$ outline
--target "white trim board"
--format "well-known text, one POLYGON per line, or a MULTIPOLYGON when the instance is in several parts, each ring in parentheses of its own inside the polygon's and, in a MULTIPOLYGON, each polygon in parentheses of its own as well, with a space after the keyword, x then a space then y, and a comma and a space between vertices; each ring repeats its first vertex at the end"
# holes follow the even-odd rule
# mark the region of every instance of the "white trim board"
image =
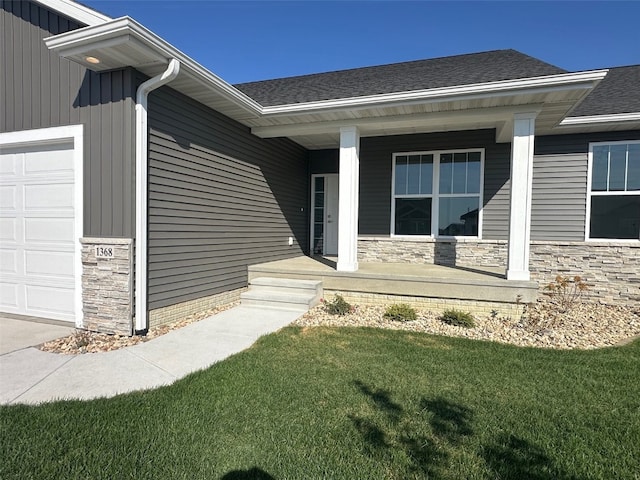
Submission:
POLYGON ((78 3, 68 0, 34 0, 45 8, 51 9, 72 19, 89 26, 98 25, 111 20, 111 18, 99 12, 78 3))
POLYGON ((62 143, 69 140, 73 141, 74 183, 74 226, 76 239, 74 256, 75 260, 74 270, 75 282, 74 304, 75 308, 75 323, 77 327, 81 327, 83 318, 82 303, 82 247, 79 239, 83 237, 84 194, 83 181, 84 151, 84 125, 72 125, 14 132, 0 133, 0 147, 18 147, 30 145, 62 143))

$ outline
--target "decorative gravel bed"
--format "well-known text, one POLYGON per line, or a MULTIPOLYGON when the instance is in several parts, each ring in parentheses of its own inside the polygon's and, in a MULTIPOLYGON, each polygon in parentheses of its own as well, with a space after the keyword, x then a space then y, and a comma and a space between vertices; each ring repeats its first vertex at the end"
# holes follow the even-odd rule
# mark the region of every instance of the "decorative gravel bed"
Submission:
POLYGON ((352 312, 343 316, 328 314, 323 305, 314 308, 293 323, 299 326, 361 326, 402 330, 501 342, 515 345, 562 349, 590 349, 616 345, 627 342, 640 335, 640 307, 628 307, 594 304, 581 304, 574 306, 570 312, 559 314, 556 307, 549 302, 541 301, 536 304, 519 318, 507 318, 495 315, 474 316, 475 327, 467 328, 449 325, 440 320, 441 312, 434 312, 426 310, 417 310, 417 317, 416 321, 402 322, 384 319, 385 306, 356 306, 352 312))
MULTIPOLYGON (((640 307, 630 307, 594 304, 578 304, 569 313, 559 314, 553 304, 543 301, 536 304, 519 318, 507 318, 496 315, 474 316, 475 327, 467 328, 448 325, 438 318, 442 313, 425 310, 417 310, 417 320, 408 322, 402 322, 385 319, 383 315, 386 308, 382 306, 355 306, 351 313, 341 316, 327 313, 324 305, 317 306, 292 323, 298 326, 341 326, 385 328, 494 341, 516 345, 562 349, 593 349, 625 343, 640 335, 640 307)), ((145 342, 169 332, 205 318, 237 305, 233 303, 190 316, 176 323, 152 328, 146 336, 134 336, 130 337, 104 334, 79 330, 73 334, 41 345, 40 350, 64 354, 76 354, 106 352, 145 342)))

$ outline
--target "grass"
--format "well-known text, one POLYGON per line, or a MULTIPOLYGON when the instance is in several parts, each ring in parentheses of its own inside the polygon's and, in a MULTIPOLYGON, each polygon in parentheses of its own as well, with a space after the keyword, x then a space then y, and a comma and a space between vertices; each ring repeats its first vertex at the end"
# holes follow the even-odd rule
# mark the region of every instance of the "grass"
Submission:
POLYGON ((90 402, 61 402, 34 407, 14 406, 0 408, 0 479, 60 478, 213 479, 517 479, 640 479, 640 341, 623 347, 591 351, 560 351, 527 349, 490 343, 404 332, 372 329, 289 328, 261 339, 255 347, 166 388, 90 402))

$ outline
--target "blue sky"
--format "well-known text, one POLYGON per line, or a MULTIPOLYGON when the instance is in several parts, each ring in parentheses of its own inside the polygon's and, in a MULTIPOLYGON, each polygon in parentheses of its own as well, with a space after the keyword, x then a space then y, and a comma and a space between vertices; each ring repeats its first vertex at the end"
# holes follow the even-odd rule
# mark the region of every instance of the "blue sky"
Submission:
POLYGON ((560 2, 542 1, 483 2, 375 1, 278 1, 146 0, 80 0, 85 4, 113 17, 129 15, 231 84, 236 83, 498 49, 512 48, 571 71, 585 70, 640 63, 640 1, 615 2, 577 1, 560 2))

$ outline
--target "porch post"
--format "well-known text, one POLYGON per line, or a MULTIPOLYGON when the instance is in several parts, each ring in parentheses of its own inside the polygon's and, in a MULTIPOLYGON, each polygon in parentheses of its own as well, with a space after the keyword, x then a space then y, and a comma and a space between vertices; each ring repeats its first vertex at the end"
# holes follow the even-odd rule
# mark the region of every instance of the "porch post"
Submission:
POLYGON ((511 161, 510 208, 509 219, 508 262, 506 276, 508 280, 530 280, 529 264, 530 242, 531 206, 535 120, 537 112, 515 114, 513 131, 511 161))
POLYGON ((337 270, 351 272, 358 270, 357 251, 358 219, 359 173, 359 147, 360 141, 358 129, 354 126, 340 128, 339 189, 338 249, 337 270))

